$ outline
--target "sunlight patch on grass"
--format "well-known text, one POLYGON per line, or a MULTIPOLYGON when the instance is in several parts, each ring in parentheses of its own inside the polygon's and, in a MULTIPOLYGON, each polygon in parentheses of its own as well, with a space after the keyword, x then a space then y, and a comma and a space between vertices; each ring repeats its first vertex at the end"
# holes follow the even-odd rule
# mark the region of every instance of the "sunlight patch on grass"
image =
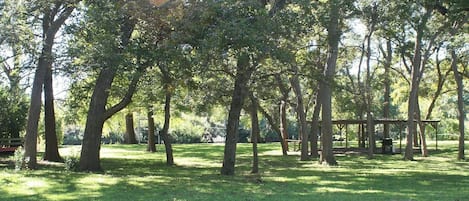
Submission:
POLYGON ((181 166, 190 167, 219 167, 221 163, 208 160, 205 160, 200 158, 178 157, 176 161, 176 164, 181 166))
POLYGON ((321 193, 350 193, 352 192, 348 189, 333 187, 319 187, 314 191, 321 193))

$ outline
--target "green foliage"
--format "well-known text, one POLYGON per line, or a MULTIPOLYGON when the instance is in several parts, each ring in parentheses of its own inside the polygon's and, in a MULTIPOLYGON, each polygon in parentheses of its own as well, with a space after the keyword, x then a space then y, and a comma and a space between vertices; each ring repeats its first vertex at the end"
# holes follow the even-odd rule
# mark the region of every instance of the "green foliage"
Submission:
POLYGON ((18 95, 13 94, 7 91, 4 87, 0 86, 0 105, 3 107, 0 107, 0 138, 15 138, 20 137, 20 133, 23 131, 26 124, 27 113, 28 109, 28 104, 27 100, 23 94, 18 95))
POLYGON ((17 171, 22 170, 26 168, 27 161, 28 159, 24 157, 25 153, 25 152, 22 146, 20 146, 15 150, 13 158, 15 166, 15 170, 17 171))
POLYGON ((79 152, 75 152, 68 155, 66 156, 64 160, 64 162, 65 170, 69 171, 73 171, 74 172, 78 171, 79 167, 79 152))

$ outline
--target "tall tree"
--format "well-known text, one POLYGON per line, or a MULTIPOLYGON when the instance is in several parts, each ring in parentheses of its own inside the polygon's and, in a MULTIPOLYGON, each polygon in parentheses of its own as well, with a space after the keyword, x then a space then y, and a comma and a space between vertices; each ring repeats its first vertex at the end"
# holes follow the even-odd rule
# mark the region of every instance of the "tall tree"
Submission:
POLYGON ((408 101, 407 118, 407 125, 406 148, 404 156, 404 160, 414 160, 413 155, 413 144, 414 134, 417 128, 416 120, 418 109, 418 91, 424 66, 422 64, 422 51, 421 53, 422 45, 422 40, 424 32, 427 23, 431 16, 432 12, 431 8, 425 8, 424 14, 421 17, 416 25, 416 29, 415 30, 416 34, 414 42, 415 44, 414 49, 414 53, 412 61, 410 89, 409 97, 408 101))
POLYGON ((63 1, 56 1, 51 4, 46 3, 42 9, 42 48, 36 69, 31 94, 30 107, 29 107, 27 127, 24 145, 25 149, 25 153, 24 157, 26 162, 26 166, 31 169, 35 169, 37 164, 37 142, 38 124, 41 108, 41 95, 47 69, 53 62, 52 51, 56 34, 62 26, 67 18, 69 17, 75 8, 75 2, 70 2, 65 0, 63 1))
POLYGON ((324 70, 324 77, 320 84, 320 88, 322 112, 322 125, 321 129, 322 133, 321 137, 322 143, 322 151, 320 157, 320 162, 330 165, 338 165, 333 152, 333 145, 332 136, 333 132, 332 127, 332 90, 338 54, 339 53, 338 49, 340 38, 341 32, 339 24, 340 12, 340 0, 331 0, 328 2, 329 18, 327 25, 327 29, 328 33, 327 35, 328 51, 327 62, 326 66, 324 70))
POLYGON ((221 174, 224 175, 234 175, 235 171, 236 147, 238 139, 238 132, 240 113, 243 106, 243 103, 246 96, 246 91, 248 91, 247 85, 254 70, 254 69, 250 64, 250 59, 248 53, 241 53, 238 57, 236 66, 236 72, 235 81, 229 113, 227 126, 226 130, 227 130, 224 154, 223 167, 222 165, 221 174))
POLYGON ((131 63, 126 63, 125 59, 131 42, 131 37, 136 24, 136 19, 129 16, 126 4, 113 3, 107 2, 97 2, 97 4, 91 4, 88 10, 90 17, 89 23, 94 24, 95 27, 87 26, 93 29, 84 34, 98 34, 92 37, 86 39, 99 38, 99 34, 105 33, 116 38, 113 43, 107 44, 100 44, 101 41, 89 41, 97 45, 103 45, 108 51, 104 58, 100 58, 101 66, 97 76, 89 105, 81 152, 80 163, 80 170, 87 171, 101 171, 100 156, 100 148, 102 131, 104 122, 116 113, 126 107, 131 101, 133 95, 137 87, 137 84, 146 66, 138 64, 132 75, 126 91, 118 103, 110 107, 107 107, 112 85, 115 77, 119 74, 119 68, 128 65, 136 65, 131 63), (99 13, 105 13, 111 16, 105 21, 101 21, 92 17, 97 17, 99 13), (108 4, 107 7, 99 4, 108 4))
MULTIPOLYGON (((458 151, 457 160, 465 160, 465 118, 466 114, 464 102, 464 85, 462 73, 458 69, 458 64, 460 63, 461 57, 458 57, 457 52, 457 48, 462 44, 458 44, 456 39, 450 43, 449 49, 451 60, 451 67, 456 83, 457 88, 457 92, 458 124, 459 135, 458 151)), ((469 14, 466 12, 454 12, 457 8, 459 6, 455 6, 456 8, 450 8, 452 11, 448 21, 452 24, 449 33, 452 38, 457 38, 459 33, 463 28, 468 26, 467 23, 469 18, 469 14)))

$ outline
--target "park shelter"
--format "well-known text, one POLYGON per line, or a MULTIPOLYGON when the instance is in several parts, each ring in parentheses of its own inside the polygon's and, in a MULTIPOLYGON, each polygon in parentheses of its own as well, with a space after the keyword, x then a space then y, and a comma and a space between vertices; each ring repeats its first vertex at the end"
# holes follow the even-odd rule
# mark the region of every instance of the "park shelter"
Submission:
MULTIPOLYGON (((361 147, 365 147, 367 138, 366 132, 367 120, 365 119, 341 119, 339 120, 332 120, 332 124, 337 126, 339 130, 339 138, 335 138, 334 140, 345 141, 345 149, 350 148, 349 140, 350 138, 349 125, 358 125, 357 136, 358 142, 361 147)), ((398 132, 397 137, 399 141, 399 153, 402 148, 402 140, 405 136, 405 129, 407 124, 407 120, 391 119, 372 119, 373 126, 371 127, 376 128, 376 125, 393 125, 398 128, 398 132)), ((429 125, 433 127, 435 131, 435 138, 436 142, 435 149, 438 149, 438 124, 441 120, 423 120, 419 121, 425 125, 429 125)), ((379 139, 377 135, 380 132, 374 129, 375 139, 379 139)))

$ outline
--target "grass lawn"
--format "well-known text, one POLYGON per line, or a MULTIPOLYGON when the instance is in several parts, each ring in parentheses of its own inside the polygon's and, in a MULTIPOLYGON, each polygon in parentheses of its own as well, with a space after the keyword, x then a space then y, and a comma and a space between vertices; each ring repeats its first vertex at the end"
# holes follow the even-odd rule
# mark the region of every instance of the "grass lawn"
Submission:
MULTIPOLYGON (((282 157, 279 144, 260 144, 260 175, 250 175, 251 144, 238 144, 236 176, 223 176, 219 175, 223 152, 223 144, 207 144, 175 145, 174 150, 176 166, 166 167, 163 146, 158 147, 159 153, 145 153, 145 145, 104 145, 101 152, 102 165, 106 172, 100 174, 71 172, 64 170, 63 164, 53 164, 41 162, 39 170, 31 171, 15 171, 11 165, 4 162, 12 157, 0 156, 0 200, 150 200, 187 201, 198 200, 246 201, 263 200, 273 201, 296 200, 391 200, 396 201, 403 200, 469 200, 469 162, 456 161, 456 142, 439 142, 439 151, 434 151, 432 145, 431 157, 425 158, 416 157, 416 161, 403 161, 401 155, 376 155, 372 161, 361 155, 337 155, 339 167, 329 167, 321 165, 314 161, 302 162, 298 161, 298 154, 286 157, 282 157)), ((80 146, 67 146, 60 149, 62 155, 78 155, 80 146)))

